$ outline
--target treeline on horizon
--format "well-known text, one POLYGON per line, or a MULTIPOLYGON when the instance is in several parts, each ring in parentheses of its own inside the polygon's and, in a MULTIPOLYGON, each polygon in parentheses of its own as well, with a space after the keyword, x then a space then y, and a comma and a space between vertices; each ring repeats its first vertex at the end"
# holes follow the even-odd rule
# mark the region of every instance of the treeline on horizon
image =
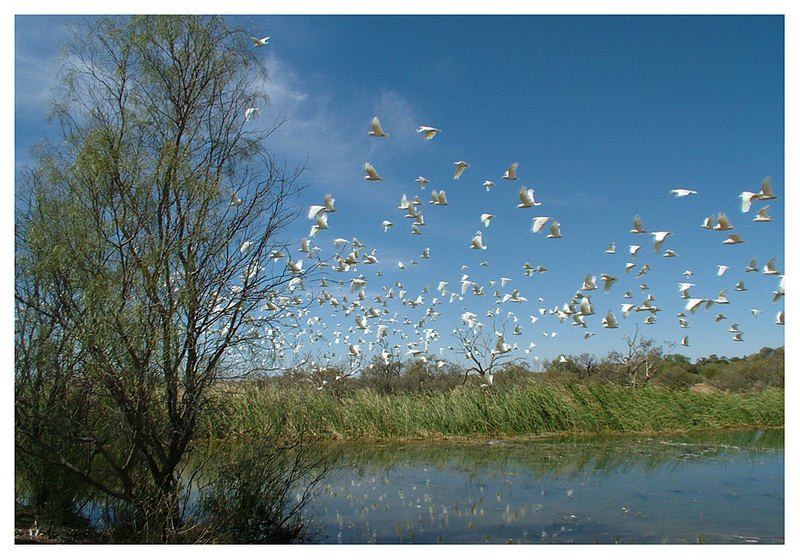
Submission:
MULTIPOLYGON (((569 384, 578 383, 594 384, 598 383, 632 387, 652 385, 675 389, 740 392, 784 387, 784 348, 764 347, 757 353, 741 357, 728 357, 715 354, 693 360, 679 353, 666 354, 655 348, 645 356, 634 354, 630 356, 614 351, 599 359, 588 353, 573 355, 566 354, 544 362, 536 369, 521 361, 507 362, 494 371, 492 387, 483 389, 501 390, 534 382, 569 384), (636 365, 643 366, 646 357, 648 372, 637 376, 636 365)), ((433 357, 386 361, 377 356, 360 371, 349 372, 346 365, 317 368, 300 366, 287 369, 276 375, 253 381, 258 386, 279 389, 291 389, 302 386, 340 393, 367 390, 383 394, 447 391, 462 387, 480 387, 483 381, 480 376, 471 373, 465 376, 466 367, 433 357)))

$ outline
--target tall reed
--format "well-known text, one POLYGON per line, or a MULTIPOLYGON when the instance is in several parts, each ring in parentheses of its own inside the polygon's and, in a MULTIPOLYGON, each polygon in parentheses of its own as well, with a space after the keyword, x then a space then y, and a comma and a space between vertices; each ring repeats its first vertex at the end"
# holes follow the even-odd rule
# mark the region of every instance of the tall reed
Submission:
POLYGON ((409 438, 535 435, 549 433, 620 433, 766 427, 782 427, 784 422, 784 389, 771 389, 746 393, 724 393, 704 394, 653 386, 636 389, 607 385, 531 383, 503 390, 458 389, 446 392, 385 394, 362 390, 338 394, 334 391, 299 388, 292 390, 244 385, 234 389, 228 388, 219 392, 216 407, 204 429, 211 439, 238 436, 257 437, 269 431, 288 438, 300 435, 317 438, 409 438))

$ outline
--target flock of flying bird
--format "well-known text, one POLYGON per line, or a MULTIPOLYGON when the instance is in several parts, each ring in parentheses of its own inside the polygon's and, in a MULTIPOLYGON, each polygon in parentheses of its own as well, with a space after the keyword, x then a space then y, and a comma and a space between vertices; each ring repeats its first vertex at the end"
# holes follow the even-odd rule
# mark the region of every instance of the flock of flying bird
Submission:
MULTIPOLYGON (((323 250, 312 243, 321 231, 330 229, 329 216, 337 211, 334 198, 328 193, 322 203, 309 206, 307 217, 312 223, 308 236, 302 239, 300 251, 314 263, 317 271, 331 270, 332 275, 322 274, 317 290, 306 290, 302 260, 288 260, 288 267, 293 276, 289 289, 291 295, 264 304, 264 310, 283 312, 283 319, 293 319, 296 329, 268 332, 282 359, 300 361, 306 351, 315 357, 306 357, 303 362, 321 371, 330 365, 345 366, 344 376, 356 374, 371 359, 379 359, 385 364, 410 358, 445 366, 444 355, 450 351, 469 358, 469 349, 458 345, 458 337, 448 346, 434 326, 440 315, 439 306, 464 301, 467 296, 494 296, 494 305, 484 313, 492 322, 494 345, 490 354, 506 354, 521 350, 529 355, 537 345, 533 342, 521 349, 519 343, 509 344, 505 336, 521 335, 523 322, 516 312, 502 309, 505 303, 519 304, 529 301, 516 289, 504 291, 511 278, 503 277, 483 285, 471 279, 466 265, 461 267, 461 277, 455 290, 449 289, 450 281, 438 281, 434 297, 427 285, 415 296, 399 281, 381 287, 381 292, 367 298, 368 279, 362 270, 380 263, 377 249, 368 250, 366 245, 354 237, 333 239, 334 255, 329 259, 319 257, 323 250), (395 312, 393 302, 397 302, 407 309, 395 312), (336 327, 328 327, 331 319, 336 327)), ((544 306, 544 298, 538 298, 541 306, 534 313, 527 312, 531 325, 548 316, 584 329, 584 340, 594 335, 586 321, 595 313, 591 292, 600 289, 596 275, 588 274, 569 301, 551 308, 544 306)), ((689 316, 699 310, 729 304, 725 288, 715 297, 693 298, 689 292, 696 285, 689 281, 694 272, 686 270, 677 290, 686 301, 685 308, 676 317, 681 328, 689 328, 689 316)), ((626 319, 633 313, 642 313, 644 325, 653 324, 660 309, 651 291, 639 304, 629 302, 635 298, 629 289, 622 297, 619 313, 626 319)), ((425 204, 417 194, 410 198, 404 193, 398 207, 404 219, 411 220, 411 235, 421 235, 426 224, 422 209, 425 204)), ((671 259, 678 256, 674 250, 662 248, 672 231, 648 232, 637 214, 629 232, 634 235, 650 235, 655 253, 671 259)), ((741 213, 749 213, 752 203, 776 199, 768 176, 758 192, 741 192, 741 213)), ((553 216, 532 217, 531 232, 538 235, 549 224, 548 239, 562 239, 561 225, 553 216)), ((454 335, 464 331, 478 333, 485 327, 478 314, 462 306, 461 326, 451 331, 454 335)), ((734 228, 724 212, 705 218, 701 228, 726 232, 734 228)), ((772 258, 760 271, 764 274, 779 277, 772 301, 777 303, 784 294, 784 278, 772 258)), ((521 186, 517 209, 539 208, 532 189, 521 186)), ((416 259, 430 259, 430 248, 425 248, 418 257, 392 265, 400 271, 419 264, 416 259)), ((366 134, 375 138, 389 138, 375 115, 366 134)), ((431 190, 430 206, 448 206, 446 191, 431 190)), ((364 181, 372 182, 384 181, 375 166, 366 161, 364 181)), ((521 269, 525 278, 546 272, 546 267, 525 262, 521 269)), ((614 311, 608 310, 600 322, 603 328, 614 329, 620 326, 614 311)), ((619 278, 604 272, 599 278, 604 293, 608 293, 619 278)), ((488 250, 479 229, 467 246, 476 251, 488 250)), ((415 131, 429 141, 443 130, 429 126, 421 126, 415 131)), ((518 163, 512 163, 501 177, 500 181, 517 181, 518 163)), ((453 180, 458 180, 471 164, 461 160, 454 162, 453 180)), ((767 205, 758 210, 753 221, 758 223, 772 222, 767 205)), ((723 244, 734 245, 746 242, 738 233, 729 233, 723 244)), ((697 195, 697 191, 679 188, 669 191, 676 198, 697 195)), ((728 328, 734 341, 742 341, 743 334, 736 322, 728 328)), ((479 219, 487 229, 496 216, 484 212, 479 219)), ((642 245, 630 244, 627 251, 634 260, 642 245)), ((395 226, 395 221, 384 219, 380 224, 385 233, 395 226)), ((420 175, 415 181, 423 191, 431 181, 420 175)), ((634 276, 641 279, 652 267, 645 263, 634 276)), ((244 116, 247 121, 258 115, 258 108, 249 108, 244 116)), ((270 37, 253 38, 255 47, 266 45, 270 37)), ((759 272, 754 257, 744 272, 759 272)), ((625 264, 623 275, 631 272, 637 265, 631 261, 625 264)), ((774 321, 784 325, 784 310, 779 310, 774 321)), ((235 191, 230 202, 232 206, 242 205, 235 191)), ((486 179, 482 185, 489 192, 496 183, 486 179)), ((605 253, 616 254, 616 243, 612 241, 605 253)), ((746 291, 741 279, 734 288, 736 292, 746 291)), ((722 276, 729 267, 719 264, 717 275, 722 276)), ((722 311, 714 317, 717 323, 727 319, 722 311)), ((544 337, 556 337, 558 332, 541 332, 544 337)), ((680 345, 689 346, 688 336, 683 336, 680 345)), ((276 260, 287 256, 279 252, 271 256, 276 260)), ((644 282, 640 286, 643 293, 650 290, 644 282)), ((751 308, 751 313, 757 317, 762 311, 751 308)), ((246 241, 241 248, 242 253, 249 248, 246 241)), ((382 271, 377 269, 376 276, 383 277, 382 271)), ((483 382, 491 384, 491 376, 483 382)))

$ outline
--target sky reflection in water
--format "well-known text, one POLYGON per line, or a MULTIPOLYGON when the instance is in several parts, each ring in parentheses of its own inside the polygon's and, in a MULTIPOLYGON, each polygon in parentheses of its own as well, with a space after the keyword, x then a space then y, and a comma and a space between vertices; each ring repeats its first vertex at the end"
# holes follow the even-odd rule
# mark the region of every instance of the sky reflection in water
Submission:
POLYGON ((782 431, 757 432, 716 435, 608 439, 576 438, 531 442, 488 440, 478 444, 436 443, 370 444, 352 443, 339 446, 340 459, 322 486, 311 513, 321 543, 694 543, 784 542, 784 435, 782 431))

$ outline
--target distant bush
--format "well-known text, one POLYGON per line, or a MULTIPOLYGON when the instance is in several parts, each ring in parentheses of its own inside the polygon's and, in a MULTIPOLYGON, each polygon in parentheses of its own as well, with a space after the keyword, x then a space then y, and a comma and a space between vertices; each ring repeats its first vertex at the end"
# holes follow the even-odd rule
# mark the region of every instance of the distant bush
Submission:
MULTIPOLYGON (((543 362, 537 371, 528 364, 518 361, 505 364, 494 371, 493 384, 497 390, 509 390, 536 382, 560 385, 582 384, 586 385, 605 384, 627 387, 641 387, 651 384, 674 389, 687 389, 699 383, 707 383, 715 389, 725 391, 748 391, 784 386, 784 348, 762 348, 757 354, 741 357, 710 356, 696 359, 693 364, 688 357, 677 354, 662 354, 659 347, 647 346, 647 355, 625 357, 618 353, 612 353, 600 360, 586 353, 578 355, 564 355, 552 360, 543 362), (637 359, 646 358, 646 367, 638 377, 632 377, 631 370, 637 359)), ((341 365, 331 365, 323 369, 297 368, 286 370, 282 374, 252 382, 257 387, 293 390, 299 387, 329 392, 341 396, 360 391, 367 391, 380 395, 448 392, 458 388, 477 389, 484 380, 472 372, 465 378, 464 367, 429 355, 404 361, 394 360, 386 363, 378 356, 356 373, 341 365)))

